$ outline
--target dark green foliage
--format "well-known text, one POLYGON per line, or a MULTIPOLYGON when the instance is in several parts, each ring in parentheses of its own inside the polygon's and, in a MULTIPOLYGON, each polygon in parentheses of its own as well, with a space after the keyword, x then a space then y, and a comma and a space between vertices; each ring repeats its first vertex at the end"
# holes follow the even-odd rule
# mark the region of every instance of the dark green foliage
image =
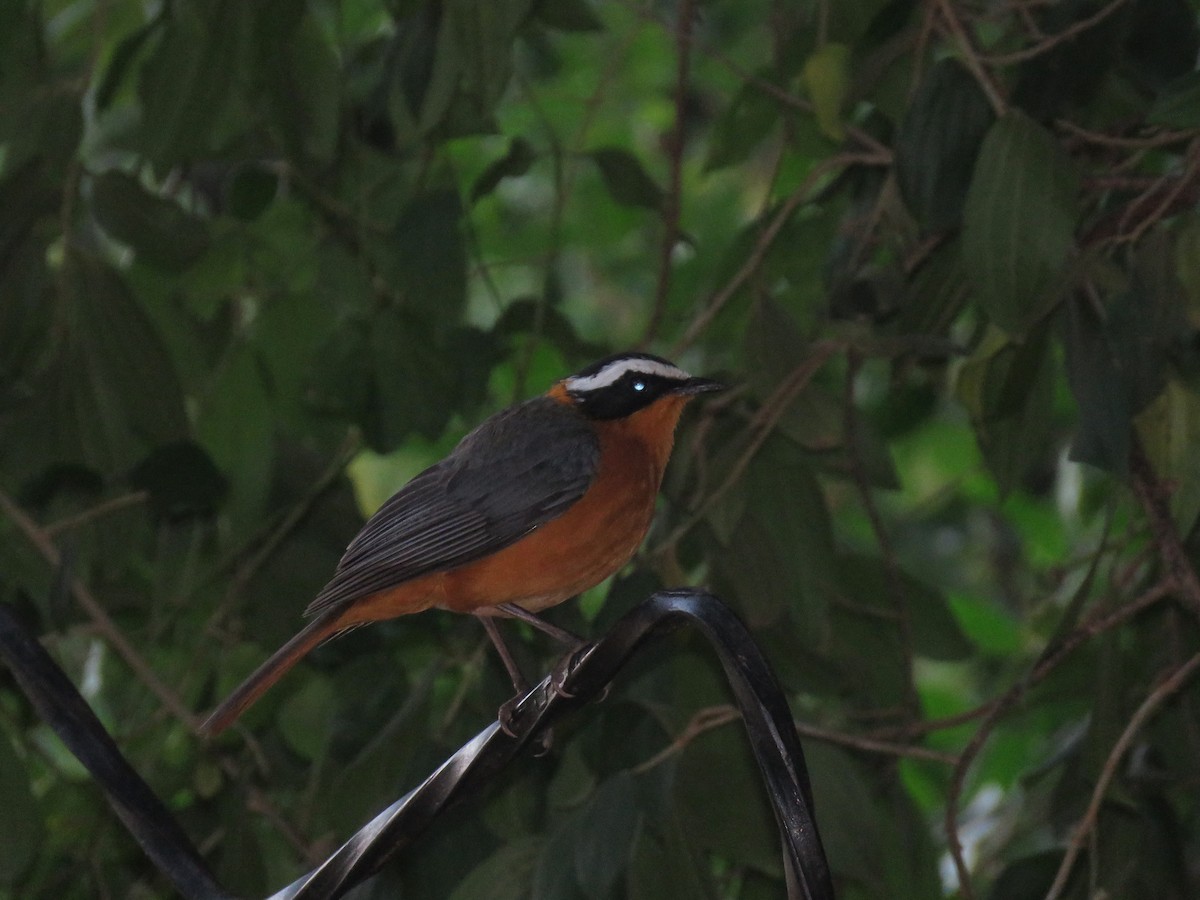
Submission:
MULTIPOLYGON (((1062 897, 1197 897, 1197 681, 1161 698, 1154 689, 1200 647, 1192 582, 1200 504, 1199 14, 1196 0, 1049 3, 707 2, 683 35, 675 7, 572 0, 176 0, 159 3, 0 2, 0 597, 16 603, 233 892, 261 897, 287 883, 494 717, 510 690, 475 621, 438 612, 358 630, 318 649, 244 717, 243 730, 206 745, 161 694, 199 714, 296 630, 365 516, 486 416, 611 351, 639 345, 736 388, 687 412, 646 551, 618 579, 548 613, 562 627, 597 632, 660 585, 710 583, 755 631, 805 726, 816 800, 841 898, 934 897, 944 890, 947 802, 968 844, 973 897, 1045 897, 1101 777, 1111 776, 1062 897), (687 84, 676 84, 682 41, 691 41, 687 84), (1122 759, 1112 748, 1148 702, 1122 759)), ((560 728, 552 754, 524 763, 444 819, 361 895, 494 900, 758 900, 784 892, 775 827, 716 665, 683 633, 633 661, 608 698, 560 728)), ((0 897, 170 896, 98 795, 7 680, 0 686, 0 897)), ((525 628, 504 624, 527 671, 544 673, 557 653, 525 628)))
POLYGON ((896 178, 902 194, 916 218, 930 230, 938 230, 957 225, 981 143, 994 117, 986 96, 964 66, 956 60, 948 59, 940 62, 929 72, 910 106, 896 136, 896 178))

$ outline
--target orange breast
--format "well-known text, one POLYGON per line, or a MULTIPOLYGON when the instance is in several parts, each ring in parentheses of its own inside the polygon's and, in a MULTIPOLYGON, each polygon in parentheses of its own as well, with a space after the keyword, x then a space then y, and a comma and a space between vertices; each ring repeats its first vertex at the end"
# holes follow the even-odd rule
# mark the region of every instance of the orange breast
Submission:
POLYGON ((601 449, 599 470, 586 495, 560 516, 505 549, 464 566, 422 577, 353 603, 341 620, 342 625, 391 618, 435 606, 459 612, 471 612, 505 603, 516 603, 532 611, 542 610, 592 587, 624 566, 638 549, 651 523, 662 477, 672 446, 674 429, 687 397, 667 397, 627 418, 597 423, 601 449))

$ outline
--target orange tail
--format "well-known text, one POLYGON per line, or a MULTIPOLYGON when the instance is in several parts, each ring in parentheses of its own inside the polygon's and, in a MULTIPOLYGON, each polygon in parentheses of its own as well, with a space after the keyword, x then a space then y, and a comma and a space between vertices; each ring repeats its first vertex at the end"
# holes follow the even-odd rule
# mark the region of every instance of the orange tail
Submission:
POLYGON ((328 610, 314 619, 263 663, 212 712, 200 728, 202 735, 215 736, 224 730, 310 651, 323 641, 347 626, 338 623, 345 611, 341 606, 328 610))

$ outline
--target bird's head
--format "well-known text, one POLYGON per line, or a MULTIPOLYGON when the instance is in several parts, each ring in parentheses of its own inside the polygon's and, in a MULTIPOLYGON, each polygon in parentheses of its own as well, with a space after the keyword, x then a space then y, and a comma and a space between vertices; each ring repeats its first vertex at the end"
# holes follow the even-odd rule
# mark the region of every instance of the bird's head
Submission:
POLYGON ((649 354, 628 352, 607 357, 562 380, 556 387, 556 391, 589 418, 603 420, 627 418, 666 399, 673 400, 672 406, 681 406, 695 394, 723 390, 725 385, 710 379, 692 376, 666 359, 649 354))

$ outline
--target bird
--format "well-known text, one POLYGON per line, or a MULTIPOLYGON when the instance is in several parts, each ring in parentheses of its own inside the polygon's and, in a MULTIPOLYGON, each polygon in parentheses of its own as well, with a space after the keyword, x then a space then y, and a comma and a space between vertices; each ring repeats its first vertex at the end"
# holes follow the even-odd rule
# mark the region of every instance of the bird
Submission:
MULTIPOLYGON (((354 627, 436 608, 480 617, 517 685, 519 675, 504 649, 492 616, 515 616, 539 623, 536 614, 596 585, 628 564, 648 532, 681 413, 692 397, 725 388, 719 381, 693 376, 661 356, 628 351, 604 358, 553 384, 547 392, 497 412, 465 436, 446 457, 407 482, 370 517, 345 550, 330 581, 307 607, 308 624, 274 653, 212 711, 199 730, 208 737, 220 733, 318 644, 354 627)), ((543 623, 550 633, 570 634, 543 623)))

